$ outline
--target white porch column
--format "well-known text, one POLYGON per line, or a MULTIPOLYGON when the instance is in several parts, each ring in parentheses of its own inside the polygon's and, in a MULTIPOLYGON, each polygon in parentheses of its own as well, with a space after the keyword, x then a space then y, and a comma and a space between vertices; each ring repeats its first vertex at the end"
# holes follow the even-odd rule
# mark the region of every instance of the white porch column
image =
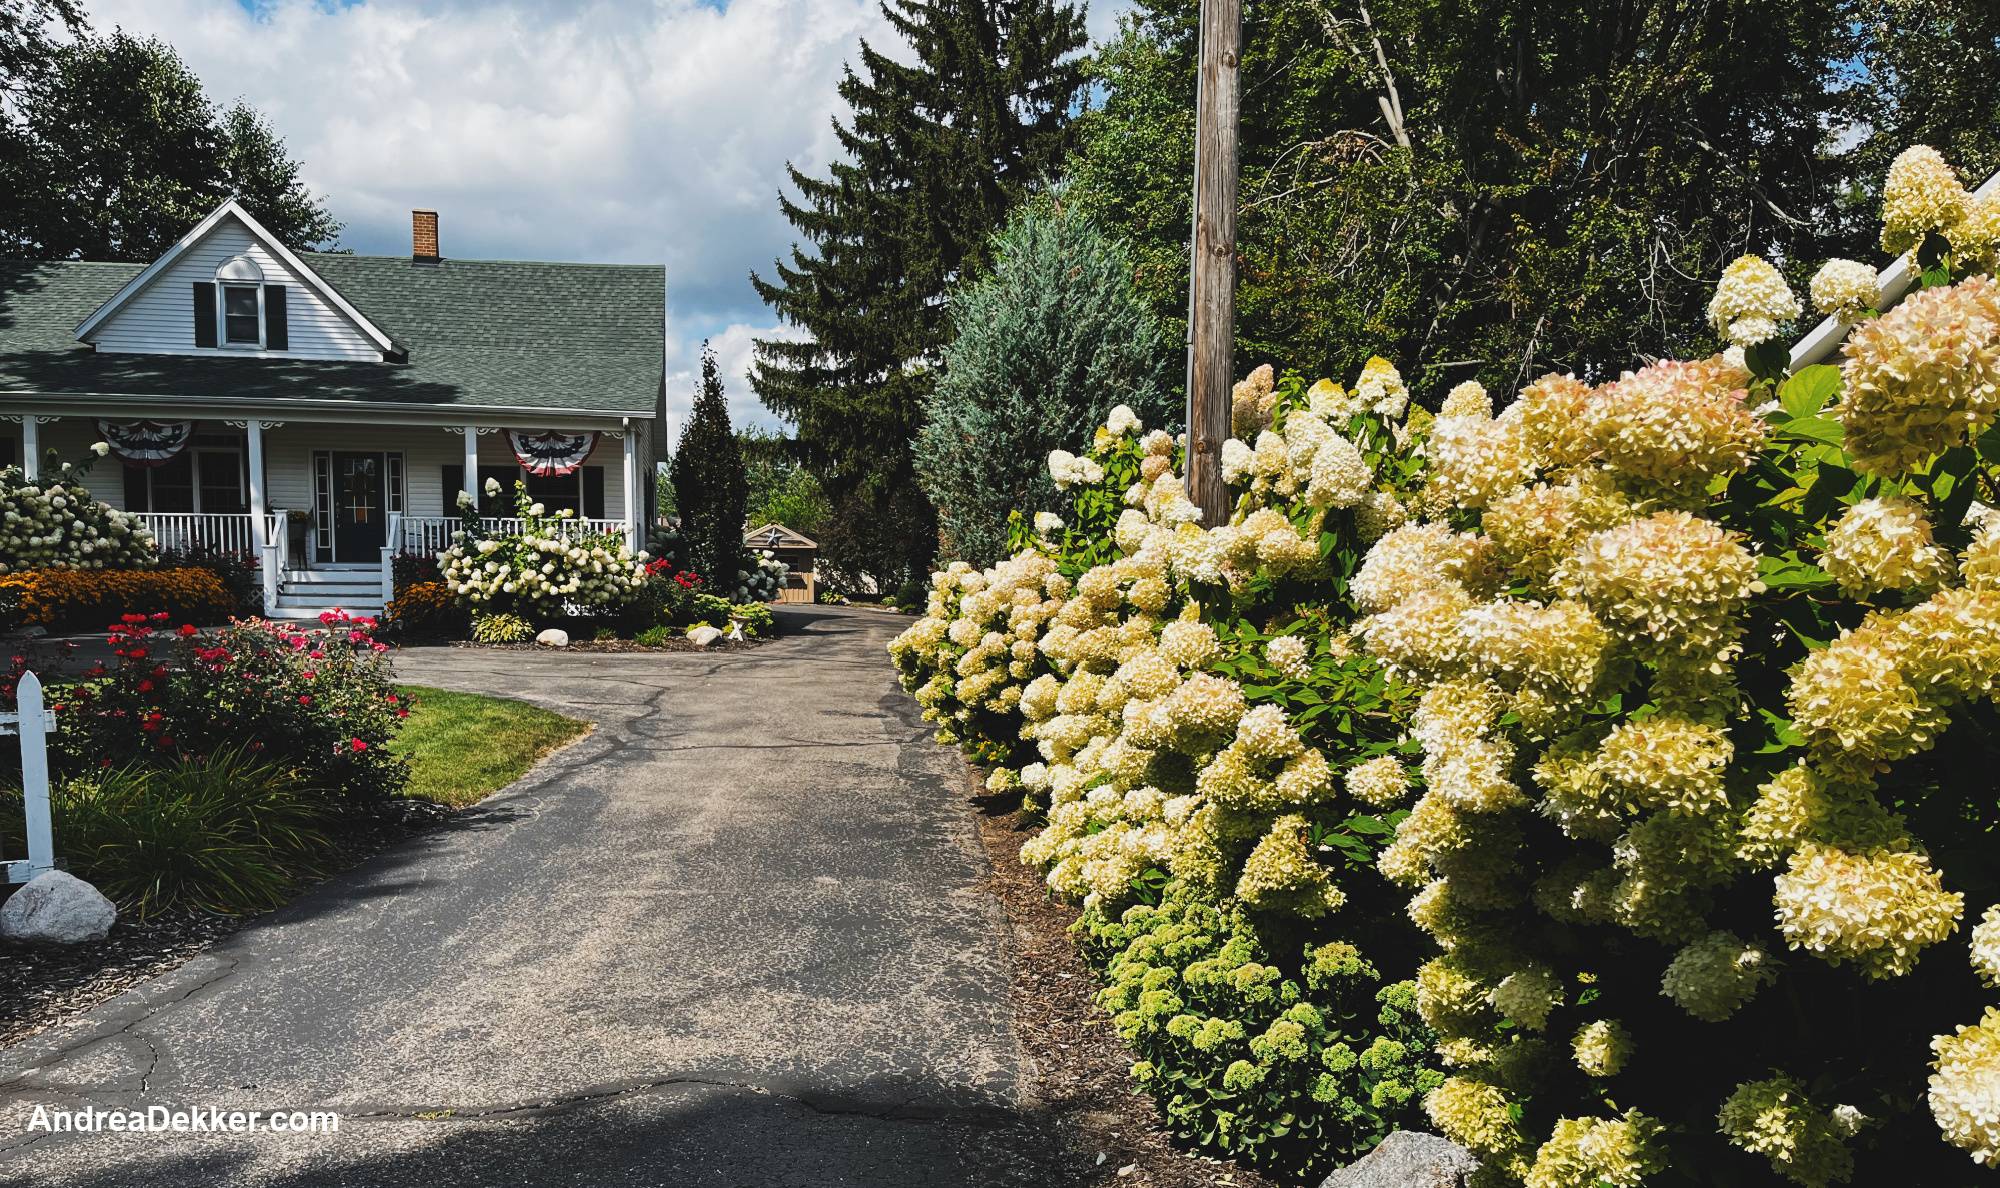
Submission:
POLYGON ((252 516, 252 540, 259 557, 263 557, 267 539, 265 474, 263 432, 263 421, 250 419, 245 422, 250 511, 252 516))
POLYGON ((276 613, 281 585, 282 551, 283 539, 271 540, 267 521, 268 503, 267 499, 263 433, 265 422, 247 418, 244 424, 246 436, 246 459, 248 474, 252 541, 259 568, 266 616, 276 613))
MULTIPOLYGON (((478 472, 477 427, 471 425, 462 427, 464 442, 464 490, 472 495, 475 501, 481 500, 482 494, 478 472)), ((457 510, 457 493, 447 493, 448 514, 455 514, 457 510)))
POLYGON ((39 418, 32 414, 25 414, 21 417, 22 433, 22 464, 25 481, 32 482, 38 480, 40 468, 39 418))
POLYGON ((638 487, 638 475, 635 428, 628 419, 622 437, 623 484, 627 533, 627 547, 635 552, 646 548, 646 535, 643 529, 645 499, 638 487))

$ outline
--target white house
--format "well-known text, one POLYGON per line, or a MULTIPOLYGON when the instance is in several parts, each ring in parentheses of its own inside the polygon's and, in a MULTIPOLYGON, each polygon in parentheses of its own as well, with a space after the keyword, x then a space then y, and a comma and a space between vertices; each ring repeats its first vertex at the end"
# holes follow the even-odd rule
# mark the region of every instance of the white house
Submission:
POLYGON ((579 525, 622 534, 642 548, 664 443, 664 269, 655 266, 456 260, 440 255, 436 213, 415 211, 409 258, 291 252, 230 200, 151 264, 0 261, 0 464, 22 464, 32 477, 49 453, 73 461, 101 439, 115 450, 88 475, 92 490, 107 503, 143 516, 165 549, 204 547, 245 553, 262 567, 268 614, 303 617, 330 606, 380 609, 396 555, 437 552, 455 524, 457 493, 499 478, 506 493, 485 512, 510 516, 516 478, 549 508, 575 509, 579 525))

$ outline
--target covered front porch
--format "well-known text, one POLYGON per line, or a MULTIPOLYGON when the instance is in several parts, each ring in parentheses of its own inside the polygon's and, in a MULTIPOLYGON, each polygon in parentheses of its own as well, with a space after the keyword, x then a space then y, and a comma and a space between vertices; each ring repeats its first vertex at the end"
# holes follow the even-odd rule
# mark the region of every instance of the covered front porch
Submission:
POLYGON ((261 570, 267 615, 305 618, 335 606, 374 614, 393 597, 395 557, 433 555, 447 546, 459 523, 458 492, 474 491, 490 530, 517 530, 515 482, 524 482, 533 501, 573 512, 574 531, 620 534, 642 549, 650 483, 649 425, 606 419, 606 423, 524 424, 522 420, 448 425, 429 420, 354 419, 350 413, 317 421, 287 410, 284 419, 199 417, 162 421, 113 406, 96 415, 49 416, 0 408, 0 461, 21 463, 31 479, 54 458, 80 463, 94 442, 112 440, 113 454, 95 461, 85 481, 99 499, 142 518, 165 556, 209 551, 240 557, 261 570), (569 449, 551 466, 548 458, 521 451, 569 449), (501 489, 497 498, 484 492, 489 479, 501 489))

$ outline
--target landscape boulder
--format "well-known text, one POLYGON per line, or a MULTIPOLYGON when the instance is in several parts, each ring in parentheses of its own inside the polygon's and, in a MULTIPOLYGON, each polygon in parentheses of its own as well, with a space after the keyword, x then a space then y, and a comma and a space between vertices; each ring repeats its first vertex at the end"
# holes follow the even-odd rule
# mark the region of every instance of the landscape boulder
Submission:
POLYGON ((1443 1138, 1426 1133, 1399 1131, 1392 1133, 1368 1155, 1327 1177, 1319 1188, 1462 1188, 1479 1168, 1478 1160, 1463 1148, 1443 1138))
POLYGON ((90 883, 59 870, 50 870, 30 879, 0 906, 0 937, 15 942, 73 944, 105 939, 118 916, 114 905, 90 883))
POLYGON ((697 647, 708 647, 723 638, 723 632, 714 626, 702 625, 689 632, 688 639, 697 647))
POLYGON ((558 628, 549 628, 540 632, 536 637, 535 642, 539 645, 560 648, 567 647, 571 641, 567 632, 558 628))

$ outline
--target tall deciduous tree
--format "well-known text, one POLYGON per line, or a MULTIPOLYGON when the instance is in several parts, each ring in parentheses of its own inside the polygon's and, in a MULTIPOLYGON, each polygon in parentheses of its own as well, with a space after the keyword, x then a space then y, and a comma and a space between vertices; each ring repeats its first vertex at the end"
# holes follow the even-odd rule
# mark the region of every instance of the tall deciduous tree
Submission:
POLYGON ((993 242, 991 271, 953 296, 954 337, 916 445, 916 470, 939 515, 948 552, 984 567, 1004 556, 1010 511, 1029 513, 1058 506, 1045 461, 1052 450, 1086 442, 1116 404, 1128 405, 1148 427, 1177 427, 1179 356, 1134 288, 1130 261, 1121 247, 1058 191, 1023 204, 993 242))
POLYGON ((101 37, 86 37, 51 51, 45 76, 19 96, 16 148, 0 161, 0 186, 15 200, 0 209, 0 253, 43 258, 150 260, 172 244, 221 200, 233 195, 278 238, 294 248, 325 248, 335 242, 341 226, 299 179, 299 166, 260 114, 240 103, 221 110, 206 97, 199 79, 166 43, 117 32, 101 37))
POLYGON ((735 435, 731 431, 726 402, 714 352, 705 340, 702 347, 701 386, 670 468, 688 566, 718 590, 731 586, 744 551, 743 540, 747 486, 743 462, 735 435))
MULTIPOLYGON (((1830 254, 1877 259, 1845 196, 1877 185, 1888 158, 1912 139, 1935 138, 1959 160, 1987 165, 2000 138, 1993 116, 2000 82, 1993 7, 1936 0, 1346 0, 1247 0, 1244 30, 1238 370, 1267 360, 1350 378, 1369 354, 1391 355, 1426 395, 1473 377, 1503 392, 1548 369, 1585 370, 1604 361, 1713 348, 1701 311, 1722 268, 1742 251, 1764 251, 1802 270, 1830 254)), ((1099 60, 1104 103, 1088 117, 1076 170, 1084 203, 1134 246, 1142 286, 1163 318, 1185 316, 1197 0, 1142 0, 1099 60)))
POLYGON ((1086 44, 1082 13, 1068 0, 884 0, 882 11, 909 48, 895 58, 862 43, 859 70, 847 68, 838 91, 852 112, 848 123, 834 125, 844 154, 824 178, 789 171, 799 197, 780 196, 781 208, 802 239, 769 279, 752 275, 757 291, 785 321, 808 332, 804 341, 759 340, 751 384, 769 408, 793 423, 807 459, 834 505, 823 556, 831 569, 861 573, 891 586, 924 572, 935 546, 935 518, 917 485, 910 448, 949 333, 945 295, 951 286, 982 263, 988 238, 1032 180, 1059 168, 1071 143, 1071 113, 1085 77, 1077 53, 1086 44))

